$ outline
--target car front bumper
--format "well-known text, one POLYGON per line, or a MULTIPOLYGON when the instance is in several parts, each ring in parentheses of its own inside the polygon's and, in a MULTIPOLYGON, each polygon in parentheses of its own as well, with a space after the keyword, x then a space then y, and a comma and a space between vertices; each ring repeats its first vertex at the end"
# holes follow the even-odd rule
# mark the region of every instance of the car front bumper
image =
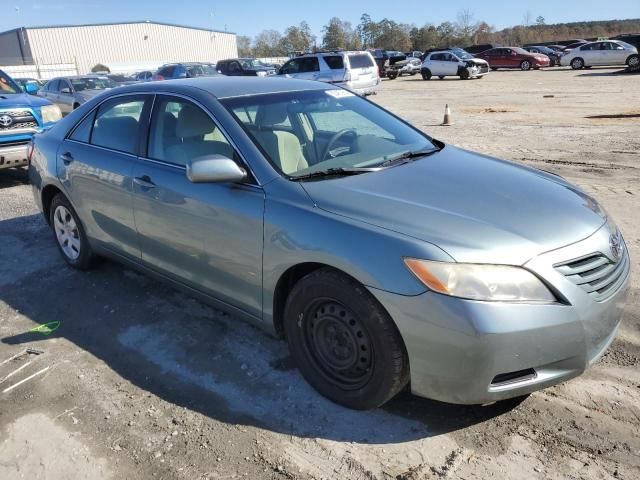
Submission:
POLYGON ((29 141, 19 141, 15 142, 11 142, 4 145, 0 142, 0 169, 13 168, 27 165, 28 161, 29 145, 29 141))
POLYGON ((575 245, 538 257, 524 266, 543 278, 566 299, 568 303, 544 304, 516 304, 465 300, 429 292, 414 296, 404 296, 374 289, 369 289, 394 319, 403 338, 409 357, 412 392, 417 395, 442 401, 461 404, 483 404, 527 394, 578 376, 604 353, 613 340, 619 326, 626 297, 629 274, 628 268, 614 293, 604 301, 597 301, 554 268, 560 258, 578 258, 597 242, 593 238, 576 250, 575 245))

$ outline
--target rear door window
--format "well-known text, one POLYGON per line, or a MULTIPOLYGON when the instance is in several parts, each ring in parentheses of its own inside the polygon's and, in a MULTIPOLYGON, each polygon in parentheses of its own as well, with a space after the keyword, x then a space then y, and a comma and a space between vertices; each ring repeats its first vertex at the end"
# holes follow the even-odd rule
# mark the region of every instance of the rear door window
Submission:
POLYGON ((317 57, 308 57, 301 60, 300 73, 315 72, 320 70, 319 65, 319 61, 317 57))
POLYGON ((323 58, 331 70, 332 69, 343 69, 344 67, 344 61, 342 56, 338 55, 334 55, 330 56, 324 56, 323 58))
POLYGON ((351 68, 355 69, 362 68, 369 68, 374 66, 373 61, 369 55, 363 54, 356 54, 354 55, 349 55, 349 61, 351 68))

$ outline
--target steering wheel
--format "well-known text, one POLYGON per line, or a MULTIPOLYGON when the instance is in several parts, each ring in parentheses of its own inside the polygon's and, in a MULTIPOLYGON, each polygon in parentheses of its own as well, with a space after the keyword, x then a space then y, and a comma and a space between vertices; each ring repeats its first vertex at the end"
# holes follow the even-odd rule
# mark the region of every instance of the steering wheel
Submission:
POLYGON ((327 156, 328 156, 332 148, 337 142, 341 138, 348 135, 354 135, 354 141, 357 136, 357 132, 353 129, 347 128, 349 129, 344 129, 337 132, 330 138, 328 142, 323 154, 321 158, 321 162, 327 160, 327 156))

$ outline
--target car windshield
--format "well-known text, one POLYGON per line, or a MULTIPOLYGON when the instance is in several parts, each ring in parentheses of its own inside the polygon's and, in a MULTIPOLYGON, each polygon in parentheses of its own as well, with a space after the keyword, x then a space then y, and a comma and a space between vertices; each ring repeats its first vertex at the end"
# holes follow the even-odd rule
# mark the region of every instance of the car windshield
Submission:
POLYGON ((474 58, 475 57, 463 49, 459 48, 455 48, 450 51, 453 53, 461 59, 466 60, 474 58))
POLYGON ((243 68, 247 69, 262 68, 268 68, 268 66, 260 61, 256 59, 241 59, 240 62, 241 63, 243 68))
POLYGON ((0 94, 17 94, 22 92, 20 88, 12 79, 2 72, 0 70, 0 94))
POLYGON ((348 91, 340 89, 300 91, 230 98, 221 101, 245 129, 256 145, 260 148, 276 169, 293 179, 320 172, 375 168, 388 165, 393 160, 435 151, 439 149, 427 136, 419 132, 372 103, 348 91))
POLYGON ((518 47, 513 47, 510 49, 519 54, 528 54, 531 53, 527 51, 522 48, 518 47))
POLYGON ((630 44, 626 42, 619 40, 618 39, 617 43, 628 49, 633 48, 634 48, 633 45, 630 44))
POLYGON ((205 75, 208 76, 214 76, 219 75, 215 65, 211 64, 202 64, 202 68, 205 75))
POLYGON ((534 48, 545 54, 552 53, 554 53, 554 51, 550 48, 543 46, 538 46, 534 47, 531 48, 534 48))
POLYGON ((85 78, 76 78, 70 79, 74 89, 77 92, 87 90, 103 90, 117 87, 117 84, 112 80, 108 78, 104 77, 89 77, 85 78))

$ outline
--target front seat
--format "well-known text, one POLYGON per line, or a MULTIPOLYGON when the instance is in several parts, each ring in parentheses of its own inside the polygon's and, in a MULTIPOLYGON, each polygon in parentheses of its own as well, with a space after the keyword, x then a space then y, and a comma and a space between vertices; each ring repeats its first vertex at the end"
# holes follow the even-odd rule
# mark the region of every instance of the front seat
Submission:
POLYGON ((166 150, 167 156, 170 161, 183 165, 187 164, 189 160, 208 155, 219 154, 229 158, 233 158, 233 149, 228 143, 220 141, 204 139, 205 135, 212 133, 216 127, 212 120, 200 109, 194 106, 186 105, 179 112, 176 124, 176 136, 179 143, 169 146, 166 150))
POLYGON ((292 133, 286 130, 278 129, 278 125, 286 122, 288 118, 287 105, 283 103, 278 104, 264 105, 259 107, 256 116, 256 123, 257 129, 255 133, 260 143, 274 163, 286 174, 290 174, 308 168, 308 163, 304 156, 301 144, 298 138, 292 133))

